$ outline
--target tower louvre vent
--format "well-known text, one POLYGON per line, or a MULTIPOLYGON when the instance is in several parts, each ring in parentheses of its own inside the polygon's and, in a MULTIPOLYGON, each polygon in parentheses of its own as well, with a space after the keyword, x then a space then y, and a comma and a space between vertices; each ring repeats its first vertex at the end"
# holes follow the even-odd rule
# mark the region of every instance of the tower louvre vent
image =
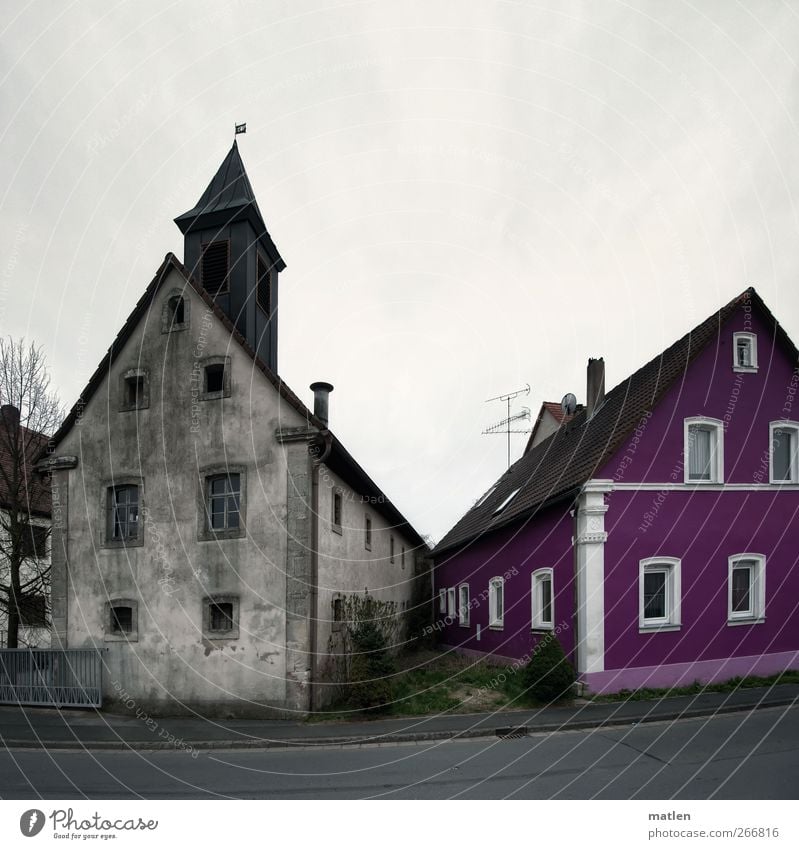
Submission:
POLYGON ((201 281, 203 286, 210 294, 215 295, 228 290, 229 253, 229 242, 225 240, 203 245, 201 269, 201 281))

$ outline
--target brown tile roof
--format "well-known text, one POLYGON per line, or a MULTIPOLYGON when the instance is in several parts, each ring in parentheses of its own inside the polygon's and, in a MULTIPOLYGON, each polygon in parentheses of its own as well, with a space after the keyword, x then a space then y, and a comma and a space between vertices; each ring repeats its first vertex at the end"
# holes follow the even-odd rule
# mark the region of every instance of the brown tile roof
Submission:
MULTIPOLYGON (((231 336, 251 358, 258 369, 276 389, 283 400, 304 417, 310 426, 327 431, 327 425, 315 416, 288 386, 255 352, 216 302, 172 253, 168 253, 152 280, 129 316, 75 404, 50 442, 51 453, 72 429, 80 414, 97 390, 109 368, 115 353, 121 351, 140 321, 149 309, 156 294, 171 270, 177 270, 185 280, 187 285, 200 297, 231 336)), ((328 462, 352 485, 358 487, 359 494, 370 497, 375 509, 385 515, 399 531, 405 532, 421 548, 428 549, 427 544, 394 505, 349 453, 332 433, 333 453, 328 462)), ((37 459, 43 458, 43 451, 37 459)))
POLYGON ((753 306, 757 306, 794 357, 799 359, 799 352, 754 289, 750 287, 606 394, 605 401, 588 422, 586 410, 578 411, 570 422, 525 454, 500 478, 491 496, 468 511, 435 547, 433 554, 438 555, 523 518, 530 518, 538 509, 575 494, 614 454, 646 413, 656 405, 669 387, 684 374, 689 363, 707 346, 718 339, 721 328, 739 305, 750 299, 753 306), (495 516, 494 511, 517 488, 518 493, 501 513, 495 516))

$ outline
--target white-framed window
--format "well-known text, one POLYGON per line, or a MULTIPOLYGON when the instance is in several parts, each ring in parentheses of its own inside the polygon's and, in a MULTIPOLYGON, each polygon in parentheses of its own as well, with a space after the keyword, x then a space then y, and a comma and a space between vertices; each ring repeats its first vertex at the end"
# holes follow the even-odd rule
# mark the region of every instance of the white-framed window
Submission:
POLYGON ((454 619, 456 615, 456 589, 452 587, 447 590, 447 614, 449 618, 454 619))
POLYGON ((446 593, 446 589, 440 589, 438 595, 439 593, 439 612, 445 615, 447 604, 446 593))
POLYGON ((554 626, 554 607, 553 572, 552 568, 541 568, 532 573, 531 597, 532 601, 532 628, 536 630, 551 630, 554 626))
POLYGON ((520 490, 520 488, 516 488, 495 508, 492 515, 497 515, 501 513, 508 505, 513 500, 520 490))
POLYGON ((786 420, 771 422, 769 432, 770 456, 770 483, 799 483, 799 423, 786 420))
POLYGON ((684 479, 686 483, 722 483, 724 478, 723 461, 723 424, 720 420, 703 417, 685 418, 684 427, 684 479))
POLYGON ((470 606, 469 585, 464 583, 459 585, 458 590, 458 610, 459 626, 468 627, 470 623, 470 606))
POLYGON ((639 628, 643 630, 657 630, 676 629, 680 627, 681 583, 679 558, 659 557, 643 559, 639 564, 639 628))
POLYGON ((489 627, 500 629, 504 627, 504 579, 501 577, 494 577, 489 582, 489 627))
POLYGON ((757 338, 755 334, 750 332, 735 332, 733 335, 733 367, 734 371, 743 372, 757 372, 757 338))
POLYGON ((729 557, 728 588, 728 624, 744 622, 750 623, 764 621, 765 615, 765 556, 760 554, 744 553, 729 557))

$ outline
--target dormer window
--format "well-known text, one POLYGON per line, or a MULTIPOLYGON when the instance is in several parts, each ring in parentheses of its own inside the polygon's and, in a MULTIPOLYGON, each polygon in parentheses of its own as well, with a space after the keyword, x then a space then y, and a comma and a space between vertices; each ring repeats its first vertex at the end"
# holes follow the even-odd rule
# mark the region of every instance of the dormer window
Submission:
POLYGON ((227 240, 208 243, 203 246, 201 264, 201 283, 209 294, 217 295, 228 291, 229 259, 229 244, 227 240))
POLYGON ((741 372, 757 372, 757 338, 755 334, 748 332, 737 332, 733 334, 733 370, 741 372))
POLYGON ((493 514, 495 516, 501 513, 508 505, 513 500, 520 490, 520 488, 515 488, 499 505, 499 506, 494 509, 493 514))

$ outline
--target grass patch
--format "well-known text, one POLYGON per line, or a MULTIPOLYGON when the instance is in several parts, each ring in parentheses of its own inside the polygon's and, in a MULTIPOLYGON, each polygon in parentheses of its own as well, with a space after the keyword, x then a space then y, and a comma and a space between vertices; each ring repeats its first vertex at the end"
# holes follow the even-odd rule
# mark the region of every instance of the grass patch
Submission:
POLYGON ((397 658, 398 671, 392 678, 392 703, 378 716, 372 711, 360 712, 346 709, 344 703, 332 704, 328 710, 314 715, 309 721, 337 720, 427 715, 443 713, 470 713, 539 706, 536 702, 526 696, 521 669, 489 663, 485 660, 465 657, 454 653, 441 654, 434 651, 419 651, 397 658))
POLYGON ((765 677, 752 676, 743 678, 737 677, 721 682, 710 684, 703 684, 697 681, 690 685, 681 687, 663 688, 642 688, 634 691, 624 690, 614 694, 597 695, 589 698, 595 702, 639 701, 705 693, 710 692, 730 692, 741 689, 771 686, 777 684, 799 683, 799 671, 791 670, 785 672, 765 677))

